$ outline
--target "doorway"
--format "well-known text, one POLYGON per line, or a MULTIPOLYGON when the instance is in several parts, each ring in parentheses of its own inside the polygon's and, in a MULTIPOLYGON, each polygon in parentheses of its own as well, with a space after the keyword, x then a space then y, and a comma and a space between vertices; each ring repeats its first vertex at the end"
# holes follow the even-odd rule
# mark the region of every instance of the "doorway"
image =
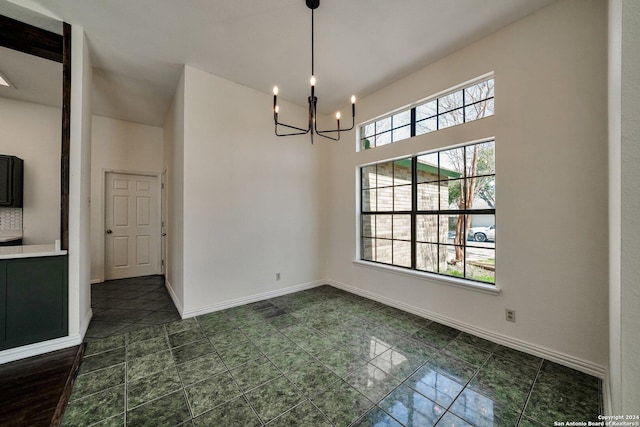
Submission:
POLYGON ((158 177, 154 175, 142 175, 126 173, 107 172, 105 179, 105 276, 107 280, 160 274, 160 248, 161 244, 158 193, 158 177))

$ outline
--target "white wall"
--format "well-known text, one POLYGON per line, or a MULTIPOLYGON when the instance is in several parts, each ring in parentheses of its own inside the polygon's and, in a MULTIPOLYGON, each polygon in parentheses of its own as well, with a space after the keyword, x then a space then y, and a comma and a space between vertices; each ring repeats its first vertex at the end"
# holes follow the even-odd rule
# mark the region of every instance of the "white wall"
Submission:
POLYGON ((104 195, 104 188, 105 171, 131 172, 161 174, 163 169, 163 128, 144 125, 136 123, 108 118, 94 115, 92 121, 91 174, 91 274, 92 282, 99 282, 104 281, 104 216, 105 212, 104 195))
POLYGON ((70 149, 69 230, 69 336, 80 335, 80 339, 85 332, 91 317, 90 292, 91 257, 90 252, 90 208, 91 160, 91 90, 92 70, 88 45, 82 26, 73 25, 72 30, 72 80, 70 122, 71 126, 70 149))
POLYGON ((610 0, 609 5, 609 120, 610 237, 610 385, 613 414, 638 414, 640 410, 640 364, 638 356, 640 352, 640 337, 638 333, 640 322, 640 223, 638 216, 640 209, 640 196, 638 192, 640 152, 640 120, 637 113, 640 108, 640 87, 638 79, 640 72, 640 2, 628 0, 610 0))
POLYGON ((176 88, 170 109, 167 113, 164 126, 164 133, 163 158, 164 166, 163 171, 167 172, 166 193, 168 199, 166 217, 167 249, 167 257, 165 261, 165 278, 174 301, 181 314, 184 310, 184 276, 183 272, 184 264, 184 230, 183 226, 184 198, 184 89, 184 71, 176 88))
MULTIPOLYGON (((184 82, 184 314, 189 315, 214 309, 235 300, 312 282, 322 278, 321 264, 320 227, 322 212, 320 191, 319 148, 310 144, 308 137, 277 138, 274 134, 271 110, 272 96, 231 82, 186 65, 184 82), (275 281, 275 273, 280 271, 282 279, 275 281)), ((307 115, 306 109, 282 103, 281 117, 304 125, 307 115)))
POLYGON ((331 185, 327 207, 330 237, 326 249, 328 278, 336 282, 389 299, 453 324, 520 347, 539 352, 579 368, 602 375, 607 362, 607 206, 606 3, 596 0, 569 0, 556 3, 398 81, 360 101, 358 120, 367 120, 494 70, 495 74, 495 116, 360 153, 355 152, 355 134, 331 148, 329 176, 331 185), (497 223, 499 228, 496 283, 502 294, 495 296, 353 264, 356 250, 356 167, 361 164, 439 148, 493 136, 496 140, 497 223), (505 307, 517 310, 517 323, 505 322, 505 307))
MULTIPOLYGON (((24 160, 24 179, 23 236, 24 244, 51 244, 60 237, 60 169, 61 129, 61 109, 47 106, 4 98, 0 98, 0 154, 15 155, 24 160)), ((59 76, 62 80, 62 69, 59 76)))

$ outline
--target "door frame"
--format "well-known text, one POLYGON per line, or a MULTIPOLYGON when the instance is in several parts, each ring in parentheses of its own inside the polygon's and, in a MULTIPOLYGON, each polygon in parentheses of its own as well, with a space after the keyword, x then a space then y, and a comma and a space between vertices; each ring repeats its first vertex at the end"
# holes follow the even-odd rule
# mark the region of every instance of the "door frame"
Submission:
MULTIPOLYGON (((159 220, 161 216, 161 174, 156 172, 126 170, 118 169, 107 169, 103 168, 101 175, 101 188, 99 212, 99 220, 98 222, 100 226, 98 244, 99 242, 99 260, 101 260, 100 276, 99 281, 104 283, 106 275, 105 233, 106 227, 106 199, 107 193, 106 189, 107 179, 107 174, 112 173, 131 175, 147 176, 155 178, 156 184, 156 210, 159 220)), ((155 274, 161 274, 161 239, 159 239, 160 245, 158 249, 158 258, 157 260, 158 270, 155 274)))

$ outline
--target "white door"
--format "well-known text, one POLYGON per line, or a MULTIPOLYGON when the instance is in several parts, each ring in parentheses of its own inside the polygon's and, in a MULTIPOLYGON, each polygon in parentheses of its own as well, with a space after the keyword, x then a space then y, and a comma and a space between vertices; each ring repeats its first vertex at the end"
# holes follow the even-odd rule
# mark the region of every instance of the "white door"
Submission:
POLYGON ((105 279, 114 279, 160 274, 160 227, 158 215, 158 202, 157 177, 152 176, 116 173, 107 173, 106 177, 105 248, 105 279))
POLYGON ((167 212, 168 208, 167 189, 167 171, 165 170, 162 175, 161 192, 161 273, 166 275, 167 267, 166 263, 167 261, 167 234, 168 230, 167 223, 167 212))

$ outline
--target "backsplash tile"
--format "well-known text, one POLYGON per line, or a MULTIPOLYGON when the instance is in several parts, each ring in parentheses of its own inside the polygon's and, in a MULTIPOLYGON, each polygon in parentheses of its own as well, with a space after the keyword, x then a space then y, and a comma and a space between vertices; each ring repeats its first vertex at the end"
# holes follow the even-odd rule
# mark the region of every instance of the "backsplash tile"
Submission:
POLYGON ((22 208, 0 208, 0 230, 23 230, 23 219, 22 208))

